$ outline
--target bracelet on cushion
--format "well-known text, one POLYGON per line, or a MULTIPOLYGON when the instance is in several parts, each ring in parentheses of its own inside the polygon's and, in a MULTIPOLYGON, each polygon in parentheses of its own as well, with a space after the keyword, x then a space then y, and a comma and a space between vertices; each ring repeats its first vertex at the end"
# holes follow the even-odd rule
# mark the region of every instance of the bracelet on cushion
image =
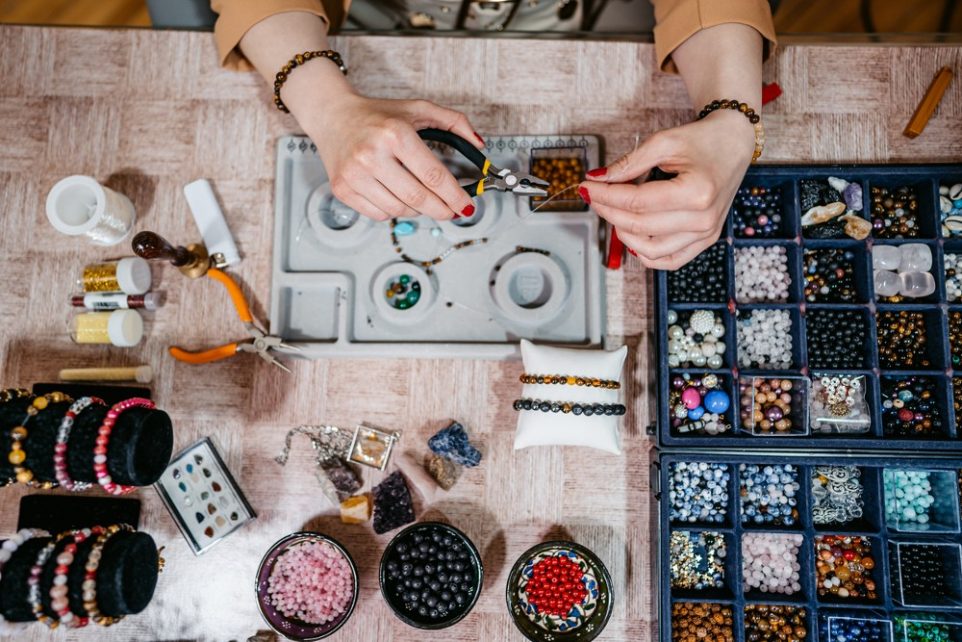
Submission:
POLYGON ((699 112, 698 117, 699 120, 704 118, 711 113, 719 109, 730 109, 743 113, 748 119, 754 127, 755 147, 752 158, 752 163, 756 162, 762 154, 765 143, 765 135, 763 126, 759 115, 748 104, 733 100, 722 99, 720 100, 715 100, 708 104, 699 112))
POLYGON ((513 406, 515 411, 529 410, 549 412, 589 416, 597 415, 618 416, 625 415, 626 407, 621 404, 612 404, 565 402, 530 399, 523 398, 514 401, 513 406))
POLYGON ((78 491, 85 490, 93 485, 89 483, 78 483, 73 481, 69 474, 67 463, 67 449, 75 418, 89 406, 95 404, 104 405, 105 403, 101 398, 87 396, 81 398, 74 402, 66 412, 58 431, 53 456, 55 476, 60 486, 69 491, 78 491))
POLYGON ((276 74, 274 84, 274 102, 277 109, 285 113, 290 113, 288 109, 281 98, 280 93, 282 86, 294 69, 308 61, 317 58, 326 58, 336 64, 342 74, 347 75, 348 71, 339 53, 332 50, 324 50, 322 51, 309 51, 296 55, 283 66, 280 71, 276 74))
POLYGON ((30 391, 20 388, 7 388, 9 389, 0 390, 0 404, 4 404, 16 399, 26 398, 33 395, 30 391))
POLYGON ((598 387, 608 389, 620 389, 621 385, 618 381, 600 379, 598 378, 578 377, 566 375, 538 375, 525 373, 520 376, 521 383, 526 384, 540 384, 551 385, 553 384, 592 387, 598 387))
POLYGON ((76 617, 70 609, 67 583, 69 569, 74 560, 78 545, 93 535, 102 535, 106 530, 100 526, 93 527, 74 531, 72 539, 56 557, 57 566, 55 567, 53 584, 49 592, 51 599, 51 608, 57 613, 60 623, 75 628, 85 627, 89 622, 89 617, 76 617))
POLYGON ((74 533, 70 531, 65 531, 54 538, 40 550, 30 571, 28 578, 28 587, 27 600, 36 619, 45 624, 52 630, 59 626, 59 620, 46 615, 43 611, 43 605, 41 599, 40 577, 44 567, 58 544, 65 539, 74 537, 74 533))
POLYGON ((119 416, 125 411, 134 407, 141 407, 154 410, 155 404, 146 398, 132 398, 120 402, 111 407, 98 431, 94 451, 94 471, 99 485, 107 492, 114 495, 121 495, 135 490, 137 486, 125 486, 113 483, 107 467, 107 456, 109 441, 113 428, 119 416))
POLYGON ((35 416, 50 404, 71 400, 68 396, 60 392, 52 392, 36 398, 31 403, 26 410, 26 415, 21 424, 11 429, 9 433, 11 440, 11 448, 8 454, 8 461, 13 467, 17 482, 47 489, 55 487, 55 483, 49 482, 35 483, 33 472, 23 465, 26 459, 26 454, 23 448, 23 442, 29 434, 26 426, 30 419, 35 416))
POLYGON ((104 547, 109 539, 120 532, 133 532, 133 528, 126 524, 116 524, 107 527, 97 538, 88 555, 85 565, 85 578, 82 584, 82 593, 83 605, 89 619, 102 626, 109 626, 123 619, 122 616, 114 617, 102 615, 97 602, 97 574, 104 547))

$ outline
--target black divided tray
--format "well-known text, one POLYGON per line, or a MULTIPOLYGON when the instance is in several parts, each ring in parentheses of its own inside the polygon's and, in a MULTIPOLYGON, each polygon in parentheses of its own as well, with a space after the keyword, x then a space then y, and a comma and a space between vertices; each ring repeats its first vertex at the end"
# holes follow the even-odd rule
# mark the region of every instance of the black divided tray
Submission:
POLYGON ((727 221, 725 238, 720 239, 727 271, 727 297, 723 300, 700 302, 678 302, 670 300, 666 272, 656 273, 656 337, 659 353, 657 430, 661 447, 726 448, 738 447, 828 449, 834 451, 860 450, 929 452, 962 451, 962 415, 954 409, 953 394, 962 394, 962 367, 953 370, 948 334, 948 319, 954 313, 962 314, 962 301, 948 303, 945 295, 944 254, 962 252, 962 237, 943 238, 939 221, 939 184, 962 182, 962 165, 813 166, 767 166, 750 168, 743 186, 780 187, 782 220, 775 239, 735 237, 731 215, 727 221), (856 434, 756 435, 739 424, 737 378, 748 376, 809 376, 806 343, 806 315, 817 309, 853 310, 860 314, 867 324, 868 340, 862 369, 835 370, 819 369, 818 373, 850 373, 866 375, 867 395, 872 420, 869 432, 856 434), (878 185, 895 188, 908 184, 918 191, 920 237, 900 240, 876 239, 807 239, 802 235, 799 193, 800 180, 825 178, 835 176, 863 185, 863 217, 870 218, 870 187, 878 185), (728 414, 732 429, 718 436, 674 432, 671 427, 668 400, 672 375, 713 373, 720 376, 733 402, 728 414), (906 299, 909 303, 877 302, 874 292, 871 250, 877 244, 899 245, 912 242, 924 243, 932 249, 936 294, 923 299, 906 299), (934 378, 944 427, 942 434, 922 437, 884 436, 881 414, 881 382, 914 374, 934 378), (792 317, 793 363, 790 370, 737 370, 736 323, 739 313, 754 309, 787 309, 792 317), (668 363, 667 315, 669 308, 684 316, 695 310, 710 310, 723 317, 726 327, 724 364, 721 370, 690 368, 670 369, 668 363), (789 303, 735 303, 734 248, 774 245, 786 246, 791 280, 789 303), (876 338, 876 316, 882 312, 905 310, 925 313, 931 371, 880 369, 876 338), (850 303, 804 303, 804 252, 822 248, 846 248, 854 252, 857 301, 850 303))
POLYGON ((884 509, 883 469, 921 469, 940 472, 943 481, 953 479, 956 497, 943 505, 942 515, 958 521, 960 469, 962 462, 956 458, 889 456, 884 458, 860 456, 809 456, 747 455, 734 451, 720 451, 713 453, 662 453, 653 468, 653 488, 659 504, 655 559, 657 564, 660 641, 672 641, 672 608, 675 603, 724 604, 732 609, 735 642, 748 642, 744 626, 744 606, 749 605, 789 605, 805 608, 807 639, 826 642, 825 625, 830 616, 875 619, 893 623, 894 640, 903 640, 900 625, 904 628, 903 617, 947 622, 948 640, 962 641, 962 561, 947 564, 946 576, 952 578, 951 596, 940 605, 904 606, 891 580, 894 560, 890 560, 889 549, 900 543, 944 544, 953 556, 958 553, 962 538, 958 532, 896 531, 886 517, 884 509), (816 595, 815 538, 822 535, 861 535, 870 540, 876 565, 872 572, 879 598, 873 601, 816 595), (742 525, 739 491, 739 464, 752 465, 791 464, 796 467, 801 490, 797 497, 800 519, 793 527, 742 525), (801 591, 792 595, 743 591, 741 538, 747 532, 799 533, 805 538, 798 554, 801 591), (728 509, 724 521, 719 524, 671 522, 669 482, 675 464, 680 462, 702 462, 726 466, 730 475, 728 509), (718 532, 725 534, 727 548, 724 589, 672 590, 670 576, 670 535, 671 531, 718 532), (846 525, 813 523, 811 507, 811 474, 815 466, 855 466, 859 468, 865 506, 862 518, 846 525))

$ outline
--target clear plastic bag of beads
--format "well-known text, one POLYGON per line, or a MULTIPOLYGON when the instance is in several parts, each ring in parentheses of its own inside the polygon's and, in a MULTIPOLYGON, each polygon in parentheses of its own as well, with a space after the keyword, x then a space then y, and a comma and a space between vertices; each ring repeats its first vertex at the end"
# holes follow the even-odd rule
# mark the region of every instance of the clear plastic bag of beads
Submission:
POLYGON ((757 436, 803 436, 809 434, 809 427, 806 415, 808 380, 803 377, 769 376, 747 376, 739 378, 739 417, 741 430, 757 436))
POLYGON ((871 416, 866 396, 867 382, 865 376, 838 374, 825 375, 816 373, 813 377, 809 397, 809 417, 812 433, 819 434, 853 434, 869 432, 871 424, 871 416))

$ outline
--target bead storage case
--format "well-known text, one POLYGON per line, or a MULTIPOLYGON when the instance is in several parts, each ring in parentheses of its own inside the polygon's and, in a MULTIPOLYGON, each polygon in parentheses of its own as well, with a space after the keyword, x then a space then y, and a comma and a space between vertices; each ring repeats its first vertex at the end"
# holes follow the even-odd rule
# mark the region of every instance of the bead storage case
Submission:
MULTIPOLYGON (((812 448, 935 451, 962 448, 959 424, 962 419, 962 217, 939 211, 946 207, 943 193, 962 182, 962 165, 868 166, 769 166, 749 168, 742 189, 761 188, 762 208, 748 216, 729 215, 724 238, 704 252, 719 269, 693 275, 679 287, 670 273, 657 272, 655 324, 659 353, 657 430, 661 447, 709 447, 812 448), (744 422, 739 412, 739 379, 755 377, 812 377, 813 373, 830 377, 862 376, 868 424, 866 432, 829 432, 796 425, 783 433, 759 431, 744 422), (891 232, 874 229, 864 241, 848 237, 821 239, 802 226, 802 191, 808 181, 826 182, 829 177, 840 177, 862 188, 860 218, 873 220, 873 188, 885 188, 891 193, 903 186, 910 187, 917 205, 912 224, 914 238, 889 238, 891 232), (935 292, 930 296, 893 302, 875 294, 873 250, 881 246, 899 247, 918 242, 931 250, 935 292), (672 425, 673 411, 669 400, 675 376, 701 377, 714 374, 730 397, 732 407, 724 415, 731 428, 723 432, 682 431, 672 425), (672 311, 683 322, 701 309, 711 311, 724 325, 722 362, 671 366, 669 360, 669 315, 672 311), (790 346, 784 346, 785 359, 774 369, 759 368, 757 363, 740 367, 737 341, 740 321, 759 311, 764 315, 776 313, 791 321, 790 346), (789 284, 754 285, 754 291, 735 283, 736 255, 751 248, 766 248, 783 256, 789 284), (923 435, 900 428, 897 411, 902 407, 883 409, 884 400, 894 401, 907 380, 917 382, 916 403, 925 391, 929 428, 923 435), (806 301, 806 263, 812 255, 833 259, 838 283, 828 294, 818 292, 819 301, 806 301), (883 328, 904 313, 924 332, 925 342, 903 341, 883 328), (846 367, 829 368, 811 357, 814 350, 822 360, 843 359, 846 367), (839 339, 839 326, 853 335, 847 345, 839 339), (955 254, 959 254, 959 280, 954 276, 955 254), (749 235, 743 222, 747 221, 756 231, 749 235), (841 314, 835 325, 825 320, 841 314), (762 226, 754 213, 766 216, 762 226), (908 368, 903 362, 914 359, 915 364, 908 368), (880 349, 880 341, 893 350, 880 349)), ((770 339, 771 332, 755 334, 755 344, 770 339)), ((811 380, 805 396, 814 393, 811 380)))
MULTIPOLYGON (((601 226, 596 215, 573 201, 578 195, 571 189, 532 214, 533 198, 489 190, 473 200, 477 211, 471 217, 439 222, 423 217, 380 223, 367 220, 334 199, 315 147, 306 137, 285 137, 278 140, 272 287, 270 311, 271 332, 302 349, 294 355, 309 358, 348 357, 517 358, 520 354, 518 340, 524 338, 582 347, 601 346, 606 326, 605 284, 601 248, 601 226), (402 260, 402 253, 418 261, 443 260, 427 267, 402 260)), ((560 184, 579 171, 600 164, 600 142, 596 136, 575 135, 568 137, 511 136, 489 138, 484 153, 495 165, 528 172, 534 163, 556 163, 560 184), (564 155, 576 160, 564 165, 564 155)), ((479 171, 448 147, 431 145, 460 180, 479 176, 479 171)))
MULTIPOLYGON (((660 504, 655 576, 660 578, 658 596, 662 642, 680 638, 673 627, 691 625, 694 615, 686 622, 678 611, 718 607, 730 610, 734 642, 748 642, 744 621, 759 607, 770 605, 804 610, 805 639, 837 642, 838 636, 828 636, 829 618, 854 618, 862 629, 878 626, 879 637, 843 637, 842 640, 893 640, 902 640, 903 618, 962 623, 962 561, 958 557, 962 536, 959 531, 960 459, 906 456, 856 457, 749 455, 734 453, 663 453, 653 468, 653 494, 660 504), (794 556, 798 566, 797 591, 787 593, 765 592, 744 585, 747 575, 755 570, 742 547, 748 542, 758 550, 757 541, 770 537, 802 540, 794 556), (791 465, 797 483, 795 520, 759 523, 743 514, 750 501, 742 483, 753 476, 754 466, 761 472, 791 465), (687 477, 686 467, 705 465, 711 477, 716 469, 723 471, 716 500, 726 506, 724 515, 691 515, 691 505, 701 506, 701 501, 686 499, 683 481, 671 481, 676 472, 687 477), (936 500, 926 509, 931 528, 911 529, 899 520, 891 505, 894 493, 913 485, 904 482, 904 475, 911 475, 926 497, 936 500), (831 543, 834 536, 865 539, 870 545, 872 562, 858 569, 863 557, 843 554, 827 563, 816 548, 819 541, 831 543), (825 494, 813 488, 827 479, 835 483, 833 493, 855 493, 843 485, 857 479, 862 505, 860 516, 856 510, 824 513, 825 494), (680 532, 716 547, 718 539, 724 539, 724 555, 713 555, 705 548, 686 549, 678 546, 680 532), (843 589, 858 571, 864 583, 854 584, 851 595, 818 591, 826 579, 837 576, 843 589), (819 560, 834 567, 830 574, 817 575, 819 560), (866 580, 874 582, 875 599, 867 597, 866 580), (697 574, 678 571, 686 561, 697 574), (900 484, 893 484, 891 478, 898 473, 900 484), (699 585, 691 583, 693 575, 702 581, 699 585), (942 485, 950 478, 953 487, 942 485)), ((793 562, 779 560, 768 567, 774 571, 793 562)), ((712 489, 699 485, 700 498, 710 497, 712 489)), ((910 637, 906 639, 960 639, 949 635, 941 638, 910 637)), ((962 625, 954 623, 954 636, 962 632, 962 625)), ((929 503, 914 497, 917 508, 929 503)), ((851 623, 834 622, 834 627, 844 627, 851 623)))
POLYGON ((194 554, 201 555, 225 537, 257 516, 220 456, 210 437, 205 437, 174 456, 159 480, 154 486, 194 554))

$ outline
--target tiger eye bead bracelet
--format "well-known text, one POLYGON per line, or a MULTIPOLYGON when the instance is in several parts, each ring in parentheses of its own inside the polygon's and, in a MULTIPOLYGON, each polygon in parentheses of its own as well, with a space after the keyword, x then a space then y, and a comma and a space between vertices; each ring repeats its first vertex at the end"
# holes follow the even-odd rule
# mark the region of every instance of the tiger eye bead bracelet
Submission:
POLYGON ((551 375, 529 374, 525 373, 520 376, 521 383, 526 384, 565 385, 611 389, 620 389, 620 384, 618 381, 587 377, 579 377, 568 375, 551 375))
MULTIPOLYGON (((28 405, 25 411, 26 415, 20 424, 12 428, 9 432, 11 444, 7 459, 13 467, 16 481, 23 484, 37 485, 34 479, 34 473, 24 465, 28 454, 23 450, 23 443, 29 435, 27 425, 30 420, 51 403, 58 403, 71 400, 68 396, 60 392, 52 392, 36 398, 28 405)), ((52 482, 43 482, 38 485, 43 488, 52 488, 57 485, 52 482)))

